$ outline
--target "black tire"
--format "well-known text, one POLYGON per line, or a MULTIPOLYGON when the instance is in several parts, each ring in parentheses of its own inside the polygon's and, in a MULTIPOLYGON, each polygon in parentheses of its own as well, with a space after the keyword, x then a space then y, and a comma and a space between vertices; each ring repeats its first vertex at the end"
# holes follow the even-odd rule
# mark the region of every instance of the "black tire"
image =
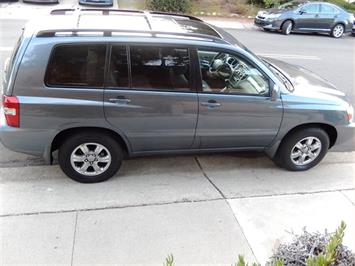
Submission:
MULTIPOLYGON (((329 143, 330 143, 328 134, 324 130, 320 128, 305 128, 294 132, 286 136, 282 142, 274 159, 275 163, 279 166, 288 170, 293 171, 304 171, 309 169, 315 166, 323 159, 327 152, 329 148, 329 143), (321 147, 318 155, 311 161, 307 164, 303 165, 299 165, 294 162, 291 158, 291 154, 294 150, 295 145, 302 140, 309 137, 317 138, 321 142, 321 147)), ((305 158, 310 158, 309 156, 305 158)))
POLYGON ((281 31, 283 34, 288 35, 291 33, 293 26, 293 22, 290 20, 285 21, 282 25, 281 30, 281 31))
POLYGON ((334 26, 331 30, 331 37, 336 38, 340 38, 344 35, 345 29, 344 25, 339 23, 339 24, 334 25, 334 26), (337 34, 336 29, 338 29, 338 28, 342 29, 342 33, 339 35, 337 34))
POLYGON ((59 164, 64 173, 69 177, 74 180, 83 183, 94 183, 101 182, 105 181, 114 175, 119 169, 121 165, 123 158, 123 154, 122 149, 117 141, 111 136, 107 134, 100 132, 92 131, 94 132, 85 132, 76 134, 71 136, 64 141, 59 148, 58 158, 59 164), (111 160, 109 165, 106 170, 99 174, 86 175, 80 173, 74 169, 71 163, 71 156, 75 149, 76 150, 78 146, 86 143, 96 143, 103 146, 109 153, 111 160))

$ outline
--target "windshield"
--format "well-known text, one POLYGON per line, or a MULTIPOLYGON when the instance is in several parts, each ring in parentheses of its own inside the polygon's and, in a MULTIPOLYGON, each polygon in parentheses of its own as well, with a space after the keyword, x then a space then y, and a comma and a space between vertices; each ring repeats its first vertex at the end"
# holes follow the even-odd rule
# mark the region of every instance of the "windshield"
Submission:
POLYGON ((292 1, 285 3, 279 6, 280 9, 286 9, 291 10, 296 8, 304 4, 306 2, 304 1, 292 1))
POLYGON ((262 60, 269 68, 275 75, 278 79, 280 82, 284 84, 288 91, 292 92, 294 91, 294 87, 292 83, 288 77, 281 71, 280 70, 280 69, 275 66, 271 64, 267 61, 266 60, 262 60))

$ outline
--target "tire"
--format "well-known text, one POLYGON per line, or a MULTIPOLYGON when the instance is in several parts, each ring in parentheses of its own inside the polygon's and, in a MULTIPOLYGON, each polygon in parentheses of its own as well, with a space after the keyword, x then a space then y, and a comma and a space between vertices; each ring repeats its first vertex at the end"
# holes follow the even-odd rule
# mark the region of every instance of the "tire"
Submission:
POLYGON ((324 157, 328 151, 330 142, 328 134, 324 130, 320 128, 306 128, 294 132, 286 136, 282 142, 274 159, 275 163, 279 166, 291 171, 304 171, 309 169, 317 165, 324 157), (317 149, 313 149, 318 146, 320 147, 317 149), (309 156, 310 152, 314 155, 309 156), (311 139, 313 143, 309 144, 311 139), (304 146, 296 144, 304 144, 304 146), (302 157, 304 161, 302 164, 302 157), (291 158, 293 154, 293 159, 291 158))
POLYGON ((96 183, 105 181, 114 175, 120 168, 123 157, 122 149, 116 140, 111 136, 107 134, 103 134, 102 132, 86 132, 73 135, 66 139, 59 148, 58 158, 59 164, 64 173, 70 178, 81 183, 96 183))
POLYGON ((345 31, 345 28, 343 24, 337 24, 332 28, 331 32, 331 36, 334 38, 341 38, 343 35, 345 31))
POLYGON ((286 21, 282 24, 281 31, 283 34, 288 35, 291 33, 293 26, 293 25, 292 21, 288 20, 286 21))

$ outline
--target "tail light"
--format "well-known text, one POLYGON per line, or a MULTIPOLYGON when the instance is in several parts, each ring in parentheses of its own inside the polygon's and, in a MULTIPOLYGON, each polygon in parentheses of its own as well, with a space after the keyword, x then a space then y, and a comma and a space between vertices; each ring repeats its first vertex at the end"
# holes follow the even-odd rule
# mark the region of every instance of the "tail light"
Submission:
POLYGON ((353 121, 354 115, 354 109, 352 105, 349 105, 348 109, 347 107, 347 111, 348 121, 351 123, 353 121))
POLYGON ((3 110, 5 117, 7 125, 13 127, 19 127, 19 115, 20 117, 19 108, 19 102, 17 97, 15 96, 5 96, 4 94, 3 99, 3 110))

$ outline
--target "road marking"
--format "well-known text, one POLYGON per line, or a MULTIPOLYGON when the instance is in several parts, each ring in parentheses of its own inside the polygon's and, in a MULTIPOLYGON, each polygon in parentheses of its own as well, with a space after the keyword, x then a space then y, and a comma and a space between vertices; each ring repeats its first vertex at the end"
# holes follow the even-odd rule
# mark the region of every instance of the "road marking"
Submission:
POLYGON ((0 45, 0 52, 7 51, 12 51, 13 49, 13 47, 1 47, 0 45))
POLYGON ((287 59, 293 59, 310 60, 321 60, 321 58, 317 56, 300 55, 294 54, 274 54, 262 53, 258 53, 259 56, 274 58, 287 59))

